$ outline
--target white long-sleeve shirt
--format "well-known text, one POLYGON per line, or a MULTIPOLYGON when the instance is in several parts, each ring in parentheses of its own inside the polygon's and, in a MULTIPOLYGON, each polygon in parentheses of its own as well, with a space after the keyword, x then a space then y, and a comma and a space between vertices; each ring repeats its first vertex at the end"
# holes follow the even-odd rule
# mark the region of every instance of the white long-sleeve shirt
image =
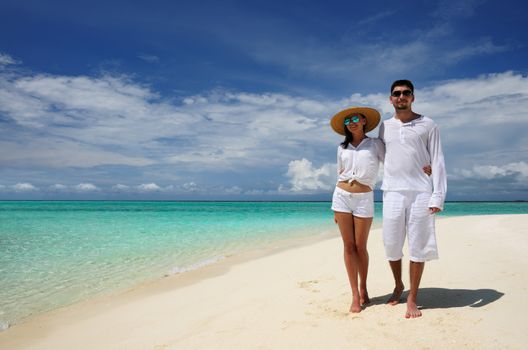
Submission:
POLYGON ((338 181, 355 181, 368 186, 373 189, 377 181, 380 164, 383 160, 385 152, 385 148, 383 143, 380 139, 374 138, 366 138, 356 147, 349 144, 346 150, 339 144, 337 151, 337 169, 338 181))
POLYGON ((447 187, 445 164, 440 139, 439 130, 436 124, 429 117, 421 116, 405 124, 395 117, 382 122, 379 133, 379 137, 385 144, 386 151, 385 155, 383 181, 381 189, 385 191, 410 191, 431 192, 432 195, 428 206, 443 209, 447 187), (432 171, 431 177, 424 173, 423 167, 431 163, 432 171))

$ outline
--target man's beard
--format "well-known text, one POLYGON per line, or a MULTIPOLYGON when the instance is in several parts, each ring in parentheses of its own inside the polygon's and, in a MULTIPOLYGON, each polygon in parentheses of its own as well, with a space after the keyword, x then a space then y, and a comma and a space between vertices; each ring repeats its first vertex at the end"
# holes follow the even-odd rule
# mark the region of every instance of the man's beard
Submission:
POLYGON ((409 105, 407 104, 396 104, 395 107, 397 110, 407 110, 409 107, 409 105))

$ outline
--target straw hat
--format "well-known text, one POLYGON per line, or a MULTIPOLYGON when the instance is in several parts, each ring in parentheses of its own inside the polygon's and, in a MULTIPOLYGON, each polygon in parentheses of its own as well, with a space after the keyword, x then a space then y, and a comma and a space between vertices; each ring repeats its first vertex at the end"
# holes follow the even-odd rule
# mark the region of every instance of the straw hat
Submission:
POLYGON ((343 110, 339 112, 333 116, 330 122, 332 129, 336 132, 342 135, 345 135, 344 126, 344 119, 349 116, 359 114, 365 115, 367 121, 365 127, 365 133, 366 133, 374 129, 379 123, 381 118, 380 114, 376 109, 368 107, 352 107, 343 110))

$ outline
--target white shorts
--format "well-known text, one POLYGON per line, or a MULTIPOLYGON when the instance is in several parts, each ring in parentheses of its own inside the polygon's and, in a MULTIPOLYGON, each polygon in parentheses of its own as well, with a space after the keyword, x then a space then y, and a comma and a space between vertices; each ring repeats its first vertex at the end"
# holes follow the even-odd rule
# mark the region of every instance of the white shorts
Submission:
POLYGON ((429 260, 438 259, 437 245, 436 241, 434 221, 435 215, 430 213, 429 208, 429 201, 431 197, 431 193, 424 192, 402 191, 384 191, 383 196, 383 220, 382 224, 383 238, 387 260, 394 261, 400 260, 403 256, 403 247, 406 233, 408 237, 408 241, 410 260, 416 262, 424 262, 429 260))
POLYGON ((364 218, 371 218, 374 214, 374 203, 373 192, 357 193, 350 193, 336 186, 333 194, 332 205, 332 210, 337 212, 352 213, 354 216, 364 218))

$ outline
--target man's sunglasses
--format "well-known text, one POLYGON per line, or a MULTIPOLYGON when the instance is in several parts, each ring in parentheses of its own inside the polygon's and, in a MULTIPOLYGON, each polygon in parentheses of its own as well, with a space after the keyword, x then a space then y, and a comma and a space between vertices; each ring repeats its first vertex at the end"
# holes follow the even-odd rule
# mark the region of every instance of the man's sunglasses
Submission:
POLYGON ((393 91, 391 94, 391 96, 396 97, 400 97, 402 94, 407 97, 412 95, 414 93, 410 90, 404 90, 402 91, 393 91))
POLYGON ((360 120, 360 116, 354 115, 355 116, 346 117, 344 120, 344 125, 346 126, 350 124, 351 122, 356 123, 358 123, 360 120))

